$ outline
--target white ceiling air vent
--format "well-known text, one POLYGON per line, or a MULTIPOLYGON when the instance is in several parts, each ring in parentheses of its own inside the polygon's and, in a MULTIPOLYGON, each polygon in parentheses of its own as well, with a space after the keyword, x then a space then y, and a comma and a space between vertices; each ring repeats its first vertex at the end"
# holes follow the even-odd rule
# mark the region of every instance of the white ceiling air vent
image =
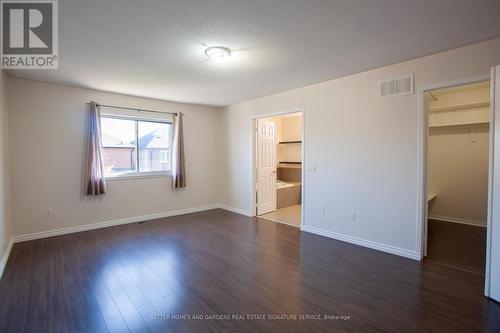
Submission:
POLYGON ((414 93, 414 75, 412 75, 381 81, 379 83, 379 88, 378 92, 380 97, 385 97, 406 95, 414 93))

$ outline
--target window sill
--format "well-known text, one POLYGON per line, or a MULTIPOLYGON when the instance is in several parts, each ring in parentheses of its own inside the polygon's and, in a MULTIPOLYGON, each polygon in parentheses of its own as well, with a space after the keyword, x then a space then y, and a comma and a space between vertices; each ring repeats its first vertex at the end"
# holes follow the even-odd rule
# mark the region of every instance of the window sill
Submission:
POLYGON ((154 173, 146 174, 148 173, 144 173, 142 174, 126 174, 122 175, 112 176, 105 177, 106 181, 124 180, 152 178, 167 178, 172 176, 172 174, 170 173, 154 173))

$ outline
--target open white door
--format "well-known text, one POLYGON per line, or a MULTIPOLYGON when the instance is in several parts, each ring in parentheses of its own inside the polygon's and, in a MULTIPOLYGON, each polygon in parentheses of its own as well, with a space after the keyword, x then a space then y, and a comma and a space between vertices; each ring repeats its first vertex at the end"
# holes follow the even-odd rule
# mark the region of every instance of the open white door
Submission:
POLYGON ((485 282, 485 294, 496 301, 500 301, 500 81, 500 65, 492 69, 491 78, 491 106, 492 110, 491 115, 491 131, 492 137, 490 141, 492 145, 491 152, 490 178, 491 177, 489 193, 489 210, 487 234, 487 252, 485 282))
POLYGON ((259 119, 257 122, 257 156, 256 160, 257 170, 257 215, 259 215, 276 210, 276 153, 275 130, 275 125, 273 122, 259 119))

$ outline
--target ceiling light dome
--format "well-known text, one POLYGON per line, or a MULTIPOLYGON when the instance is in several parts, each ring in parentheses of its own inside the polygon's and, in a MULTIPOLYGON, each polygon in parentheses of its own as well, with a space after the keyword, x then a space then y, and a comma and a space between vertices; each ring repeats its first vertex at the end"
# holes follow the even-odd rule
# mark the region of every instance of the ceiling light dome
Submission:
POLYGON ((220 46, 211 46, 213 47, 208 47, 205 51, 205 53, 209 58, 214 59, 219 59, 226 58, 230 56, 231 56, 231 51, 229 48, 220 46))

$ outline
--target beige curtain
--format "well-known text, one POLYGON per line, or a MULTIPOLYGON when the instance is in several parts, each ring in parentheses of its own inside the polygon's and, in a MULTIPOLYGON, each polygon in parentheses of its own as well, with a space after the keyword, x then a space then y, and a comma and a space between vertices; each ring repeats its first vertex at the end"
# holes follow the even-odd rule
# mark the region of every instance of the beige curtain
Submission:
POLYGON ((172 154, 172 185, 174 189, 187 187, 186 186, 185 159, 184 154, 183 126, 183 114, 179 112, 174 118, 174 134, 172 154))
POLYGON ((100 112, 95 102, 91 102, 90 105, 89 116, 88 139, 87 158, 86 181, 86 195, 91 195, 96 196, 106 194, 106 185, 104 173, 103 157, 101 135, 101 127, 100 112))

